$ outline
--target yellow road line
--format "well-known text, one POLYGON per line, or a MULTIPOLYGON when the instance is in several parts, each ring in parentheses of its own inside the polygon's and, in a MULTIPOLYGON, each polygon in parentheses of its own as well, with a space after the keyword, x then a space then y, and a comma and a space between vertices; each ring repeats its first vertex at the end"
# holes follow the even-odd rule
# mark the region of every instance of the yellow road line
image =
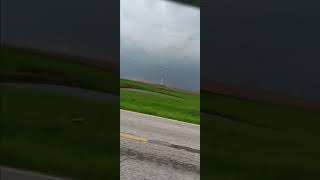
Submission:
POLYGON ((120 133, 120 137, 124 138, 131 139, 138 141, 147 142, 147 140, 146 139, 135 136, 128 134, 124 133, 120 133))

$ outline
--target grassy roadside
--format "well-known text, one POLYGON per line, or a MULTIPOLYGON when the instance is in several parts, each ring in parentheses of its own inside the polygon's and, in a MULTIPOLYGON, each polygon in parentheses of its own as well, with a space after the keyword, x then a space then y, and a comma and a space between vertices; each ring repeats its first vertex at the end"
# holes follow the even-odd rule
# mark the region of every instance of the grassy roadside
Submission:
POLYGON ((170 89, 163 87, 158 86, 129 80, 121 79, 120 82, 121 108, 123 109, 159 116, 174 119, 191 123, 200 124, 200 96, 195 94, 188 93, 170 89), (143 90, 147 92, 139 91, 135 91, 135 89, 143 90))
POLYGON ((45 82, 79 87, 101 91, 114 93, 118 93, 119 89, 113 85, 118 83, 118 75, 110 71, 99 69, 93 66, 76 63, 77 60, 65 58, 43 55, 45 54, 35 53, 31 50, 26 50, 10 48, 0 48, 1 61, 0 72, 0 76, 4 79, 9 79, 9 81, 15 80, 26 81, 45 82))
POLYGON ((202 169, 202 179, 256 180, 257 179, 263 180, 302 179, 313 179, 320 176, 319 166, 320 158, 319 154, 320 150, 320 146, 317 142, 320 135, 319 129, 320 123, 320 112, 315 110, 309 110, 279 105, 260 103, 223 95, 213 94, 206 92, 201 92, 201 98, 205 99, 201 105, 201 109, 204 114, 201 117, 202 131, 206 133, 201 137, 203 142, 207 142, 201 145, 202 169))
MULTIPOLYGON (((1 137, 0 146, 0 165, 42 172, 54 175, 86 180, 114 179, 119 179, 119 132, 118 128, 119 118, 119 104, 106 100, 100 100, 76 96, 69 96, 57 93, 41 90, 17 88, 0 85, 1 104, 0 115, 0 133, 1 137)), ((1 48, 0 75, 2 82, 41 83, 88 89, 99 92, 118 94, 119 88, 113 85, 119 83, 118 75, 108 70, 87 63, 81 63, 76 59, 71 59, 62 57, 50 56, 29 50, 10 48, 1 48)))
POLYGON ((1 86, 0 92, 2 96, 1 121, 1 133, 0 164, 13 167, 32 170, 60 176, 70 177, 83 180, 92 179, 100 180, 112 177, 116 179, 119 175, 119 148, 119 130, 114 128, 118 126, 118 121, 119 117, 109 117, 118 113, 120 107, 105 101, 100 101, 77 97, 72 97, 32 90, 24 89, 19 89, 1 86), (76 119, 81 119, 81 121, 73 121, 76 119))

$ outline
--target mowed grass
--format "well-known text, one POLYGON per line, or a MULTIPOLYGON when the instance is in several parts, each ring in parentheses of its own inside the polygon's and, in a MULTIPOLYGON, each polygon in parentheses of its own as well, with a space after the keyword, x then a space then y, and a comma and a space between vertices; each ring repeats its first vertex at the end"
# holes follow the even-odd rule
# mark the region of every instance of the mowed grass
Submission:
POLYGON ((118 93, 119 91, 118 87, 113 85, 119 83, 118 80, 119 75, 108 70, 99 69, 93 66, 77 63, 77 59, 71 58, 66 58, 50 56, 39 53, 36 53, 32 50, 19 49, 9 48, 4 48, 0 48, 1 61, 0 72, 0 76, 4 76, 9 78, 14 77, 21 77, 37 79, 43 79, 53 82, 57 84, 64 84, 64 85, 80 87, 100 91, 115 93, 118 93))
POLYGON ((201 179, 256 180, 300 180, 319 179, 320 175, 320 146, 319 141, 320 133, 319 129, 320 125, 320 112, 317 110, 309 110, 295 107, 250 101, 234 97, 208 93, 209 92, 200 92, 203 99, 201 106, 202 114, 201 118, 202 128, 202 133, 201 156, 202 158, 201 179))
POLYGON ((129 80, 121 79, 120 84, 121 89, 120 92, 121 100, 120 104, 122 109, 144 113, 182 121, 196 124, 200 124, 200 97, 198 94, 194 94, 171 89, 155 85, 138 82, 129 80), (130 88, 148 91, 148 92, 130 90, 130 88))
MULTIPOLYGON (((68 96, 57 93, 50 93, 43 90, 35 90, 0 86, 1 102, 0 127, 1 140, 0 145, 0 165, 43 172, 48 174, 86 180, 91 179, 97 180, 104 179, 119 179, 119 128, 119 104, 105 100, 91 99, 82 97, 68 96)), ((89 62, 85 64, 79 62, 75 59, 44 55, 31 50, 7 48, 0 48, 1 61, 0 72, 1 80, 8 82, 36 83, 52 84, 93 90, 97 92, 104 92, 118 95, 119 87, 113 85, 119 83, 117 74, 105 69, 96 67, 89 62)))
POLYGON ((71 97, 39 91, 1 86, 0 92, 1 96, 1 124, 0 164, 6 166, 43 172, 54 175, 86 180, 119 179, 119 129, 113 127, 119 127, 119 106, 106 101, 100 101, 77 97, 71 97))

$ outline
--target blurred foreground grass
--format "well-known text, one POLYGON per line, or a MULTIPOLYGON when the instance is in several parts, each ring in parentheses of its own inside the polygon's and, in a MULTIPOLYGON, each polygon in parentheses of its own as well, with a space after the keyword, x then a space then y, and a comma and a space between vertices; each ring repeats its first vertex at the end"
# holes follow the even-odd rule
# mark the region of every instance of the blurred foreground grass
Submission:
POLYGON ((97 65, 90 64, 90 60, 86 60, 86 63, 80 63, 76 57, 60 57, 52 55, 51 56, 43 53, 39 53, 32 50, 13 48, 5 48, 1 47, 0 52, 1 58, 0 75, 3 79, 11 81, 22 81, 60 84, 68 86, 72 86, 101 91, 114 93, 118 93, 120 89, 114 84, 119 84, 118 80, 119 76, 118 74, 102 68, 97 68, 97 65))
POLYGON ((43 172, 61 176, 73 177, 77 179, 107 179, 111 177, 115 178, 119 176, 119 129, 114 127, 119 127, 118 116, 119 106, 106 102, 77 97, 72 97, 50 94, 43 92, 37 92, 33 90, 11 88, 2 86, 0 92, 2 96, 1 125, 1 133, 0 164, 3 165, 43 172))
POLYGON ((119 87, 114 85, 119 83, 118 74, 90 64, 92 62, 80 63, 77 58, 59 57, 35 52, 31 50, 12 48, 1 48, 0 75, 1 79, 0 92, 1 97, 0 132, 1 137, 0 148, 0 165, 42 172, 54 175, 86 180, 119 179, 119 103, 103 99, 84 97, 77 95, 68 95, 53 91, 47 91, 42 89, 19 87, 19 83, 36 85, 40 84, 57 85, 68 88, 74 87, 82 89, 87 89, 101 93, 111 93, 115 96, 119 95, 119 87), (16 86, 8 86, 2 82, 12 83, 16 86))
POLYGON ((208 180, 214 179, 223 180, 294 180, 305 180, 318 179, 320 176, 320 144, 318 143, 320 135, 320 112, 316 110, 310 110, 294 107, 264 103, 255 102, 228 96, 214 94, 207 92, 201 92, 201 109, 202 113, 201 118, 201 179, 208 180))

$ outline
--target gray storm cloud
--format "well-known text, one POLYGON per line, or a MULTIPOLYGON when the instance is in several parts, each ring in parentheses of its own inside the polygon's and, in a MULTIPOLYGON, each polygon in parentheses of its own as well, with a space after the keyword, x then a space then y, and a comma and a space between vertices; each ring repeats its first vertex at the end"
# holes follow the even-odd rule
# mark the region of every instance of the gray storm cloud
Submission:
POLYGON ((120 15, 121 23, 121 73, 122 77, 140 79, 157 82, 164 70, 168 75, 167 84, 178 88, 182 88, 197 91, 199 90, 200 72, 200 9, 182 5, 162 0, 148 1, 150 0, 121 0, 121 11, 120 15))

